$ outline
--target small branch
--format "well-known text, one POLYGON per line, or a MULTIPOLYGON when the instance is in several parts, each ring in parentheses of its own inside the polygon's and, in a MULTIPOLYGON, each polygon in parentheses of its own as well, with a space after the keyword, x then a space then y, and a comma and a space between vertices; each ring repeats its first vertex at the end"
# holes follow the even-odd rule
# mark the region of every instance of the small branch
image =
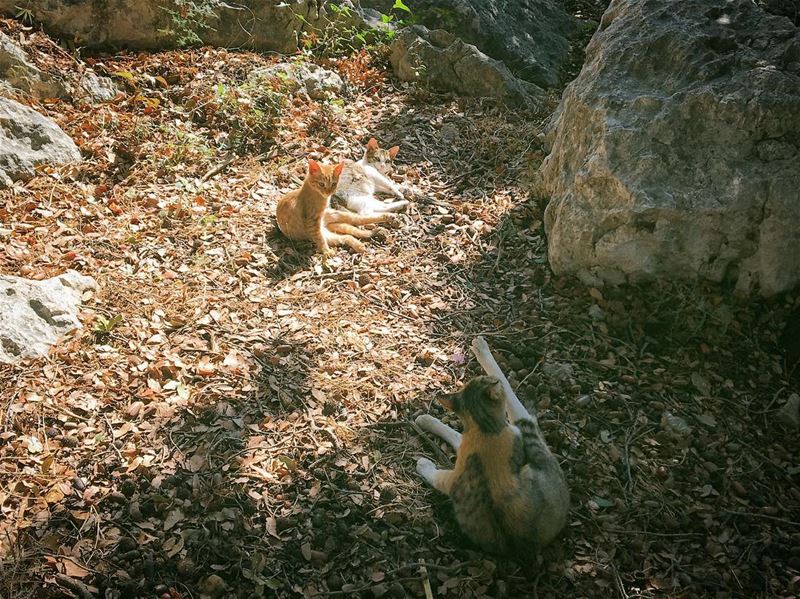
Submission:
POLYGON ((800 522, 797 522, 786 519, 768 515, 748 512, 730 510, 724 509, 723 512, 733 515, 756 518, 759 518, 782 523, 797 527, 800 527, 800 522))
POLYGON ((228 167, 235 159, 235 155, 229 154, 223 161, 216 166, 209 170, 206 174, 201 177, 201 181, 204 182, 215 176, 220 173, 228 167))
POLYGON ((420 562, 420 574, 423 576, 422 581, 425 594, 427 599, 433 599, 433 595, 431 587, 428 572, 425 563, 425 561, 421 559, 420 562))
POLYGON ((96 595, 87 585, 63 574, 57 573, 54 577, 56 582, 61 586, 75 593, 82 599, 95 599, 96 595))

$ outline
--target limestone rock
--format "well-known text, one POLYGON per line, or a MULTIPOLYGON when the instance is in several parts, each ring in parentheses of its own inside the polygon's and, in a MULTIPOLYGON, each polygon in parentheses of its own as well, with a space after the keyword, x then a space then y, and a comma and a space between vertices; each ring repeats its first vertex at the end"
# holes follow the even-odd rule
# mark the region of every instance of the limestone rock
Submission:
POLYGON ((551 197, 545 216, 551 267, 558 273, 573 273, 610 282, 656 278, 736 281, 738 291, 769 296, 794 287, 800 280, 800 47, 800 32, 789 19, 769 14, 749 0, 613 0, 587 49, 585 67, 564 92, 549 139, 553 149, 540 168, 542 191, 551 197))
POLYGON ((39 98, 60 97, 65 96, 65 90, 61 84, 50 77, 29 61, 25 51, 6 35, 0 32, 0 79, 4 80, 12 87, 29 93, 39 98))
POLYGON ((534 104, 540 101, 544 91, 535 85, 515 78, 503 63, 487 56, 477 49, 444 30, 429 30, 423 26, 412 26, 401 30, 392 44, 390 60, 396 74, 401 80, 423 82, 433 87, 467 96, 493 97, 511 104, 529 103, 534 104))
POLYGON ((251 81, 275 78, 281 79, 288 89, 293 92, 303 89, 312 99, 323 99, 330 94, 339 95, 346 91, 345 83, 338 74, 313 63, 301 62, 284 62, 255 70, 247 77, 251 81))
POLYGON ((95 102, 107 102, 115 98, 119 91, 119 89, 113 80, 108 77, 100 76, 88 69, 82 75, 80 81, 80 85, 84 92, 95 102))
MULTIPOLYGON (((180 33, 176 31, 176 23, 166 8, 174 4, 155 0, 27 0, 25 6, 50 34, 73 41, 78 45, 91 48, 106 47, 123 47, 141 49, 155 49, 175 46, 180 33)), ((214 0, 212 4, 213 14, 201 28, 198 24, 203 18, 191 16, 186 24, 192 28, 204 44, 227 47, 241 47, 290 53, 297 49, 297 35, 305 27, 318 25, 326 17, 324 9, 318 9, 318 3, 304 0, 240 0, 233 2, 214 0)), ((12 17, 18 10, 19 0, 0 0, 0 12, 12 17)))
POLYGON ((3 181, 26 179, 35 175, 35 167, 40 164, 64 164, 80 161, 81 157, 79 150, 73 141, 56 123, 32 109, 10 99, 0 98, 0 186, 3 181))
POLYGON ((800 428, 800 394, 792 393, 786 402, 776 413, 778 423, 788 428, 795 429, 800 428))
MULTIPOLYGON (((546 88, 559 85, 561 69, 568 59, 570 50, 570 39, 577 31, 574 20, 565 10, 562 3, 555 0, 529 0, 522 2, 518 0, 416 0, 407 3, 419 23, 433 29, 444 29, 473 45, 490 57, 503 62, 516 77, 546 88)), ((394 0, 361 0, 361 5, 377 8, 386 14, 391 10, 394 0)), ((396 10, 401 18, 406 14, 396 10)))
POLYGON ((82 326, 77 317, 83 291, 96 288, 95 280, 74 271, 68 271, 63 274, 49 279, 38 281, 12 276, 0 276, 0 362, 8 363, 27 357, 46 356, 50 348, 63 334, 82 326))

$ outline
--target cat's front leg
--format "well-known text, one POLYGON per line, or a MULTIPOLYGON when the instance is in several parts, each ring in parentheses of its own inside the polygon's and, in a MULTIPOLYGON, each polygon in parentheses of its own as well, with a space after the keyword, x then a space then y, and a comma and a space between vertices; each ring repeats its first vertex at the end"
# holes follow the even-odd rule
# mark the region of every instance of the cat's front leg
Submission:
POLYGON ((373 180, 377 192, 390 193, 399 199, 404 201, 404 196, 401 187, 384 175, 377 173, 373 180))
POLYGON ((450 490, 452 479, 454 472, 451 470, 439 470, 432 461, 423 457, 418 459, 416 467, 417 473, 433 488, 448 495, 450 490))
POLYGON ((415 419, 415 423, 423 430, 436 435, 452 446, 456 451, 460 447, 462 435, 436 418, 428 414, 421 414, 415 419))
POLYGON ((320 228, 320 230, 313 240, 315 246, 319 252, 325 256, 330 256, 335 253, 333 249, 330 248, 328 241, 324 232, 320 228))

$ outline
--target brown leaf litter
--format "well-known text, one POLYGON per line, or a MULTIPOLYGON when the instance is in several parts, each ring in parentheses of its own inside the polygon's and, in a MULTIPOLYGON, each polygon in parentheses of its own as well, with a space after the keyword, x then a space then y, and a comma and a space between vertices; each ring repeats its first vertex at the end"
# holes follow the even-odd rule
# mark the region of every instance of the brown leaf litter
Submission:
MULTIPOLYGON (((0 543, 2 596, 217 597, 221 596, 390 597, 792 597, 800 591, 800 489, 797 433, 780 429, 774 416, 791 391, 775 345, 792 298, 771 305, 741 304, 720 290, 664 285, 616 290, 587 289, 548 271, 541 200, 529 197, 527 180, 544 155, 539 139, 544 115, 504 111, 488 104, 395 87, 380 65, 363 56, 331 62, 353 82, 352 96, 323 103, 292 96, 268 122, 235 121, 237 106, 209 104, 219 86, 237 88, 251 69, 273 61, 258 54, 203 50, 93 57, 94 69, 118 78, 124 90, 115 101, 94 106, 62 101, 37 105, 80 143, 87 162, 74 168, 48 172, 0 196, 0 272, 45 278, 71 267, 97 278, 101 290, 85 298, 84 329, 63 340, 47 359, 0 367, 0 543), (445 499, 424 487, 414 470, 416 456, 428 454, 443 465, 452 453, 408 424, 417 413, 436 411, 435 398, 478 370, 466 348, 477 333, 487 337, 522 400, 539 411, 548 441, 561 458, 572 492, 571 522, 563 540, 536 571, 471 550, 456 528, 445 499), (411 190, 412 209, 362 256, 340 251, 328 261, 278 236, 273 217, 276 198, 301 180, 306 158, 356 158, 371 135, 401 147, 397 177, 411 190), (230 123, 273 132, 265 139, 239 138, 230 123), (114 327, 96 327, 100 317, 118 320, 114 327)), ((36 32, 3 21, 3 28, 23 37, 45 71, 71 73, 72 62, 36 32)))

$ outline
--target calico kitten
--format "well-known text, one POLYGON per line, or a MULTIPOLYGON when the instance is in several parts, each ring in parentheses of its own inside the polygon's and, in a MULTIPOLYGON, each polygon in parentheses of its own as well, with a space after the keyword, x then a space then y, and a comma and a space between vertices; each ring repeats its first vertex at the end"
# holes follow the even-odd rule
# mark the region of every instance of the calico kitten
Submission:
POLYGON ((569 500, 565 479, 559 463, 547 447, 535 416, 530 415, 516 397, 493 358, 485 340, 479 336, 473 343, 472 350, 489 376, 479 376, 472 380, 460 391, 442 400, 442 404, 456 412, 465 427, 462 435, 430 415, 421 415, 415 420, 420 427, 440 437, 453 446, 458 453, 454 470, 438 470, 428 458, 419 458, 416 471, 433 487, 450 496, 459 525, 469 538, 487 552, 511 555, 525 562, 554 539, 566 524, 569 500))
POLYGON ((343 211, 329 209, 330 199, 337 186, 344 165, 322 165, 313 160, 308 161, 308 173, 301 188, 287 193, 279 200, 276 214, 278 227, 284 235, 293 240, 311 240, 320 252, 327 255, 333 253, 329 245, 347 245, 356 252, 364 251, 364 246, 356 237, 369 238, 373 232, 360 229, 353 225, 360 225, 381 222, 388 219, 388 215, 362 216, 343 211))
POLYGON ((335 195, 340 198, 347 208, 360 214, 391 212, 399 210, 406 206, 409 202, 405 200, 399 186, 386 176, 392 171, 392 162, 399 150, 399 146, 394 146, 387 150, 381 149, 375 139, 371 138, 367 145, 365 153, 362 159, 346 166, 339 182, 335 195), (377 192, 391 193, 401 201, 386 203, 374 197, 377 192))

